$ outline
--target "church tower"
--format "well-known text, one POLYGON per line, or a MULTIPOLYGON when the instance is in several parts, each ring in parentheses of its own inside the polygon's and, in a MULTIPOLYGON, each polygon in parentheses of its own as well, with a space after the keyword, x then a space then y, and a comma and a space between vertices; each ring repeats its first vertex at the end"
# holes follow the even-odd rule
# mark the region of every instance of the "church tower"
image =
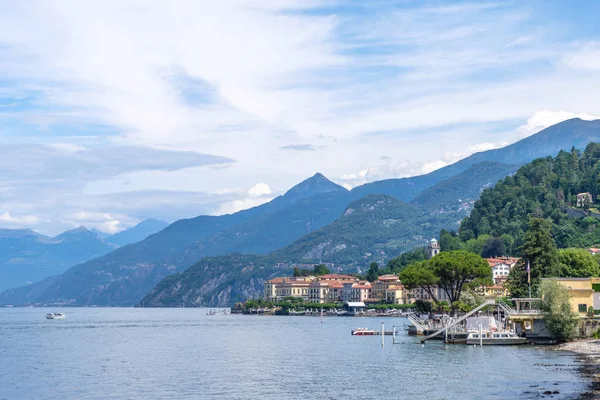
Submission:
POLYGON ((438 242, 435 238, 432 238, 428 244, 427 247, 427 255, 429 259, 430 259, 437 255, 440 251, 440 246, 438 242))

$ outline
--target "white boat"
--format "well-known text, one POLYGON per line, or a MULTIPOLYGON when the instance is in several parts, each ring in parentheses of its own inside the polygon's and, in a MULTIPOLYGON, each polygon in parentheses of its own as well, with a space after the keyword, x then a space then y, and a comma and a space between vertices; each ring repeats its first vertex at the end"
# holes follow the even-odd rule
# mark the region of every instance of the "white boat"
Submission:
POLYGON ((66 317, 66 315, 62 313, 49 313, 44 317, 47 319, 65 319, 66 317))
POLYGON ((528 341, 526 338, 518 336, 514 332, 506 331, 499 331, 495 332, 469 333, 469 334, 466 340, 466 345, 515 345, 524 344, 528 341))

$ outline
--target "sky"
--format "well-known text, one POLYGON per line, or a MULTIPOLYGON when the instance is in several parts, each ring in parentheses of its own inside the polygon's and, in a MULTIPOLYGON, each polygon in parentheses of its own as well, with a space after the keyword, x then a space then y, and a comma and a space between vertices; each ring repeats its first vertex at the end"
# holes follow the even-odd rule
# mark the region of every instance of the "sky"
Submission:
POLYGON ((30 228, 49 235, 83 225, 111 233, 125 229, 148 217, 171 221, 203 214, 219 215, 262 204, 317 172, 348 188, 380 179, 420 175, 448 165, 474 152, 504 146, 568 118, 598 119, 600 78, 600 2, 580 0, 574 8, 569 2, 548 0, 485 2, 414 1, 258 0, 88 1, 31 0, 4 3, 0 9, 0 228, 30 228))

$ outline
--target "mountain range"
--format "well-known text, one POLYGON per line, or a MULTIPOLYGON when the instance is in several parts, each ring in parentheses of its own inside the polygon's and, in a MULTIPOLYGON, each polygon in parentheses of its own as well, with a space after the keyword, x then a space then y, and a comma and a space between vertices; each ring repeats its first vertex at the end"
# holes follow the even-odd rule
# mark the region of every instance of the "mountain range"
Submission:
POLYGON ((195 265, 192 272, 204 275, 197 283, 202 294, 196 305, 225 305, 260 288, 261 279, 282 271, 274 269, 275 263, 334 261, 346 265, 365 265, 372 260, 383 261, 424 242, 430 236, 442 229, 455 229, 483 188, 492 186, 496 181, 515 172, 518 167, 536 158, 557 154, 561 149, 582 148, 589 142, 600 140, 600 121, 585 121, 574 119, 553 126, 504 148, 477 153, 456 163, 422 176, 379 181, 363 185, 349 191, 318 174, 297 185, 269 203, 233 214, 221 216, 202 216, 177 221, 142 241, 115 250, 105 255, 72 267, 61 275, 29 286, 0 293, 0 304, 21 303, 124 306, 137 304, 161 279, 195 265), (227 256, 234 252, 247 254, 227 256))
POLYGON ((149 220, 142 222, 134 227, 113 235, 107 234, 93 229, 89 230, 83 227, 70 230, 53 237, 47 236, 28 229, 0 229, 0 290, 24 285, 39 281, 50 276, 60 274, 69 268, 82 262, 107 254, 117 248, 143 239, 168 225, 165 221, 149 220))

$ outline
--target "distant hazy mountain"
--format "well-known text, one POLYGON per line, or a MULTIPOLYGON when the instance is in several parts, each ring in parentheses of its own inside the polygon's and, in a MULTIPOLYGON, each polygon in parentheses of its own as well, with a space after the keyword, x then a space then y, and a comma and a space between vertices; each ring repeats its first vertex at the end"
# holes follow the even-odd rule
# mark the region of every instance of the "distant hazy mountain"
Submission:
POLYGON ((273 268, 279 263, 301 262, 315 264, 324 261, 347 265, 356 264, 368 265, 372 261, 382 262, 395 256, 406 250, 425 243, 427 239, 437 235, 442 227, 453 222, 445 217, 432 218, 417 207, 385 195, 369 195, 349 205, 335 222, 302 237, 282 249, 261 257, 236 254, 219 257, 211 257, 201 260, 183 272, 163 279, 141 302, 141 306, 227 306, 248 296, 256 296, 262 288, 257 282, 259 277, 267 277, 275 272, 290 273, 273 268))
MULTIPOLYGON (((292 188, 285 194, 274 199, 269 203, 233 214, 222 216, 200 216, 195 218, 176 221, 161 231, 140 242, 120 248, 105 256, 78 265, 68 270, 43 290, 37 301, 46 303, 61 302, 83 305, 98 304, 121 305, 134 305, 163 277, 189 266, 204 256, 224 254, 235 248, 250 252, 268 252, 284 246, 300 236, 328 224, 341 214, 347 204, 347 190, 329 181, 321 174, 317 174, 292 188)), ((12 291, 0 294, 0 303, 12 303, 10 293, 17 293, 12 291)), ((35 285, 31 285, 29 291, 40 291, 35 285)), ((26 293, 21 298, 31 298, 26 293)))
POLYGON ((23 285, 40 280, 52 275, 60 274, 68 268, 81 262, 110 252, 117 246, 106 243, 94 233, 84 228, 78 228, 63 233, 53 238, 45 236, 30 230, 22 230, 0 229, 0 290, 23 285))
POLYGON ((133 227, 105 238, 108 242, 123 246, 143 240, 149 236, 158 232, 170 225, 167 222, 154 219, 148 219, 141 222, 133 227))
MULTIPOLYGON (((356 188, 349 192, 318 174, 301 183, 269 203, 233 214, 222 216, 203 216, 175 222, 159 232, 140 242, 118 249, 103 257, 75 266, 45 288, 37 299, 41 302, 67 302, 80 305, 133 305, 164 276, 184 269, 204 256, 216 256, 234 252, 264 254, 290 244, 295 240, 335 221, 350 203, 371 194, 385 194, 430 211, 430 220, 423 223, 438 226, 435 218, 445 218, 454 229, 462 216, 442 214, 438 211, 454 204, 459 200, 474 200, 483 186, 491 184, 502 175, 511 173, 513 167, 501 164, 522 165, 537 157, 555 155, 560 149, 583 148, 589 141, 600 141, 600 122, 575 119, 551 127, 505 148, 478 153, 456 163, 423 176, 374 182, 356 188), (474 165, 484 162, 498 163, 495 167, 491 164, 474 165), (422 192, 439 184, 439 186, 419 196, 422 192)), ((0 293, 0 303, 9 302, 10 298, 0 293)), ((412 232, 415 227, 405 228, 412 232)))

